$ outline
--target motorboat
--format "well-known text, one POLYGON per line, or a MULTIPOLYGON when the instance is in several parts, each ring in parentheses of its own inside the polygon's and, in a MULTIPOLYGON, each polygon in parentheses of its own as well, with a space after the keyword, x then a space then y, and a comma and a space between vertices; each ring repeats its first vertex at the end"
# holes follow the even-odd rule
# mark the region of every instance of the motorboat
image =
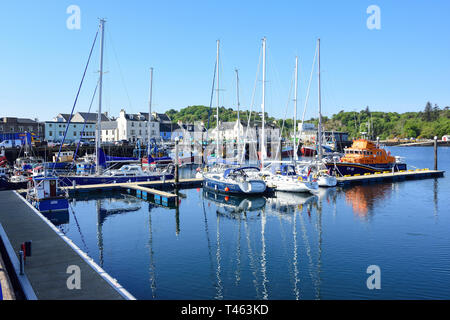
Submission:
POLYGON ((272 163, 262 171, 262 175, 264 179, 269 187, 273 187, 276 191, 293 192, 307 192, 312 193, 318 188, 318 184, 312 175, 306 174, 298 174, 295 168, 295 165, 282 163, 278 164, 272 163))
POLYGON ((60 188, 57 176, 44 174, 44 175, 35 176, 32 180, 32 184, 30 188, 28 188, 26 197, 29 202, 37 209, 41 212, 50 212, 67 211, 69 206, 68 199, 68 195, 67 191, 60 188))
POLYGON ((352 146, 349 148, 344 149, 344 156, 338 160, 334 159, 325 163, 327 169, 337 176, 361 174, 390 171, 391 172, 405 170, 407 169, 407 165, 401 158, 397 158, 393 156, 383 148, 371 141, 364 139, 357 139, 359 140, 354 140, 352 146))

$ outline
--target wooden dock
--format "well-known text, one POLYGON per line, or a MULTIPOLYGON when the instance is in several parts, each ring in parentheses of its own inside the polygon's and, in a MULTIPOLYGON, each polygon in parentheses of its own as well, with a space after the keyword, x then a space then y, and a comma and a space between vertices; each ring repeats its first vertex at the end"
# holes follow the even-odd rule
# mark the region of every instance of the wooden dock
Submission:
POLYGON ((5 232, 7 241, 11 244, 10 257, 17 261, 20 245, 26 241, 32 241, 32 256, 26 258, 25 267, 25 274, 37 299, 42 300, 64 300, 68 299, 81 300, 112 300, 135 299, 116 280, 112 278, 40 213, 16 192, 12 191, 0 191, 0 222, 5 232), (77 266, 80 271, 80 288, 69 289, 67 284, 72 273, 68 272, 69 266, 77 266))
MULTIPOLYGON (((109 190, 121 188, 129 188, 135 186, 147 186, 153 188, 175 188, 175 179, 167 180, 148 181, 138 182, 116 183, 106 184, 88 185, 84 185, 63 187, 61 188, 69 191, 69 193, 84 192, 89 192, 95 190, 109 190)), ((178 183, 178 188, 198 187, 202 185, 203 179, 201 178, 192 178, 188 179, 180 179, 178 183)))
POLYGON ((398 181, 418 179, 434 178, 443 177, 445 171, 438 170, 420 169, 415 170, 406 170, 393 173, 389 171, 381 172, 372 174, 356 175, 340 177, 337 178, 339 185, 344 185, 361 184, 383 182, 394 181, 398 181))

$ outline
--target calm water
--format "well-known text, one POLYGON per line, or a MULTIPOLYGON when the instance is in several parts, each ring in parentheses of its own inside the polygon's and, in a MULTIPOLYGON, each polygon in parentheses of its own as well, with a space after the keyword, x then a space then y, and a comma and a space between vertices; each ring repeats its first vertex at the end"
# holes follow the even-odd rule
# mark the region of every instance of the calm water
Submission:
MULTIPOLYGON (((450 178, 441 178, 323 190, 318 196, 284 195, 271 199, 257 198, 248 200, 218 197, 201 189, 182 190, 179 210, 158 207, 129 195, 118 193, 93 194, 73 200, 69 214, 56 223, 71 239, 138 299, 446 299, 450 298, 450 178), (381 269, 381 290, 368 290, 366 284, 369 275, 365 272, 369 265, 378 265, 381 269)), ((433 168, 433 148, 388 148, 393 154, 406 157, 409 165, 422 168, 433 168)), ((450 148, 439 148, 439 168, 450 172, 450 148)))

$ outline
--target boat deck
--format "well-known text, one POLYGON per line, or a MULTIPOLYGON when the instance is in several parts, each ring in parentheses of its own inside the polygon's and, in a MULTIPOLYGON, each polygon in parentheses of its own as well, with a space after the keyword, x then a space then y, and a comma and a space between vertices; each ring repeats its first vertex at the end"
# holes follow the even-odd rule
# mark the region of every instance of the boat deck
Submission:
POLYGON ((37 298, 41 300, 64 300, 68 299, 83 300, 112 300, 135 299, 129 293, 88 257, 55 227, 17 193, 13 191, 0 191, 0 198, 1 207, 0 212, 0 222, 3 227, 16 256, 21 244, 26 241, 32 241, 32 256, 26 258, 25 267, 25 273, 37 298), (69 290, 67 285, 68 279, 71 275, 67 270, 69 266, 78 266, 80 270, 81 288, 69 290))

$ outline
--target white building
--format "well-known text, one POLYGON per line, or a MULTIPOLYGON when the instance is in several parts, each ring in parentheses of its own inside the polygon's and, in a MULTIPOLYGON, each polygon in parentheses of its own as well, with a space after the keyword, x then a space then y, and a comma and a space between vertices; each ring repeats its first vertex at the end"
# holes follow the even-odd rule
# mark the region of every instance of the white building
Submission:
MULTIPOLYGON (((257 138, 261 138, 262 128, 262 123, 257 123, 251 122, 250 126, 247 131, 247 122, 243 121, 242 120, 239 124, 236 120, 231 122, 220 122, 219 127, 219 141, 232 142, 238 142, 239 138, 242 143, 246 138, 246 141, 256 141, 257 138)), ((267 122, 265 125, 265 136, 268 141, 277 141, 280 136, 280 129, 276 126, 267 122)), ((216 140, 217 127, 210 129, 209 135, 209 139, 216 140)))
POLYGON ((101 142, 109 142, 120 141, 119 136, 118 125, 117 121, 102 121, 101 124, 101 142))
MULTIPOLYGON (((144 143, 148 142, 147 141, 147 129, 149 114, 147 113, 140 112, 137 114, 128 114, 122 109, 118 118, 116 120, 118 133, 117 131, 118 140, 127 140, 130 142, 135 142, 139 140, 144 143)), ((160 136, 159 127, 159 123, 152 118, 150 122, 150 139, 154 138, 158 140, 160 136)))
POLYGON ((66 122, 60 121, 46 121, 44 130, 45 134, 45 141, 62 141, 67 128, 66 142, 72 142, 80 139, 85 140, 95 139, 95 131, 96 125, 92 123, 76 122, 72 122, 68 125, 66 122), (84 126, 84 131, 82 130, 84 126))

